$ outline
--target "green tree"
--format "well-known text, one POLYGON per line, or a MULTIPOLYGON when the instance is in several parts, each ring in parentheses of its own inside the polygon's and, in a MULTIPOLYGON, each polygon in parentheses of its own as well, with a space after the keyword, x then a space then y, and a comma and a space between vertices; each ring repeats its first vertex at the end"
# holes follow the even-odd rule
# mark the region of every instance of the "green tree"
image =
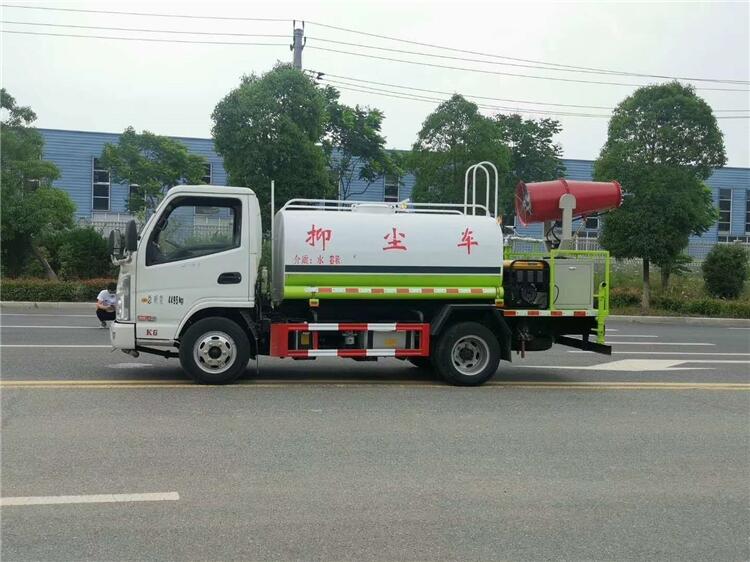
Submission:
POLYGON ((708 104, 696 95, 693 88, 676 82, 639 88, 617 106, 609 123, 607 140, 594 167, 595 178, 604 181, 617 179, 631 197, 627 197, 621 208, 610 212, 605 222, 600 242, 618 258, 643 258, 643 286, 642 307, 647 310, 650 305, 650 263, 670 268, 687 244, 689 236, 703 233, 715 222, 717 214, 712 202, 710 191, 704 183, 714 168, 724 166, 726 159, 722 134, 708 104))
POLYGON ((126 206, 130 212, 141 215, 156 206, 169 188, 182 183, 199 184, 205 173, 206 160, 200 156, 190 154, 186 146, 179 141, 145 131, 138 133, 132 127, 128 127, 120 136, 117 144, 106 144, 102 152, 101 165, 110 169, 114 182, 130 184, 130 192, 126 206))
MULTIPOLYGON (((321 142, 325 130, 326 116, 326 98, 311 78, 285 64, 280 64, 262 76, 252 75, 243 77, 240 84, 219 102, 213 112, 213 135, 217 151, 223 156, 232 184, 248 186, 254 190, 263 209, 267 209, 270 201, 270 181, 275 180, 277 203, 283 203, 292 198, 319 198, 333 195, 334 191, 321 142)), ((264 224, 267 229, 271 217, 264 210, 264 224)))
POLYGON ((747 250, 739 244, 717 244, 711 250, 702 265, 702 270, 706 288, 711 295, 719 298, 734 299, 738 298, 741 294, 748 276, 749 263, 747 250))
POLYGON ((426 118, 415 142, 409 160, 409 166, 416 174, 416 182, 413 193, 414 200, 444 203, 463 203, 464 176, 468 167, 480 161, 490 161, 497 166, 499 174, 505 175, 509 169, 510 152, 501 137, 499 127, 494 120, 480 114, 477 105, 455 93, 450 99, 442 103, 426 118))
POLYGON ((3 267, 8 274, 15 275, 21 270, 25 259, 30 253, 38 260, 48 278, 53 279, 58 278, 47 261, 44 246, 45 238, 62 229, 73 226, 75 205, 64 191, 51 187, 51 182, 59 177, 59 171, 53 163, 43 160, 43 139, 40 133, 31 126, 37 117, 30 107, 17 106, 15 99, 3 88, 0 92, 0 104, 4 113, 0 128, 0 157, 2 206, 0 215, 3 267))
POLYGON ((503 179, 503 185, 501 191, 501 201, 504 217, 507 222, 515 216, 514 197, 515 188, 519 181, 531 182, 555 179, 563 176, 566 171, 561 158, 562 152, 561 146, 553 142, 553 136, 561 131, 560 123, 552 119, 524 119, 518 114, 506 115, 499 114, 494 117, 500 129, 500 137, 510 149, 510 168, 503 179))
POLYGON ((338 188, 340 198, 345 200, 362 194, 366 190, 354 191, 352 183, 357 179, 367 181, 367 187, 378 178, 386 174, 400 174, 388 151, 384 148, 385 140, 381 133, 381 129, 384 116, 381 111, 357 105, 353 108, 338 102, 339 92, 328 85, 323 92, 327 102, 327 124, 323 145, 335 184, 338 188))
POLYGON ((83 227, 69 230, 63 233, 58 241, 58 247, 56 255, 60 265, 59 271, 62 277, 67 279, 104 277, 111 274, 112 266, 107 242, 98 231, 91 227, 83 227))

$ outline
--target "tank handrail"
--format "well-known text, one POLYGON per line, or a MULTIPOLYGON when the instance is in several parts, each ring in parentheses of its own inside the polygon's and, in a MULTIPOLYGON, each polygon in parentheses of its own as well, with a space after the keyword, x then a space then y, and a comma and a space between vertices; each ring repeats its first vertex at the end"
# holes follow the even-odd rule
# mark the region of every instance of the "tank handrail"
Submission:
MULTIPOLYGON (((380 203, 369 201, 314 199, 296 198, 290 200, 282 206, 281 210, 310 210, 351 212, 353 207, 359 205, 379 205, 389 207, 398 213, 408 212, 425 213, 463 214, 464 205, 451 203, 415 203, 408 200, 396 203, 380 203)), ((480 204, 467 206, 476 214, 477 210, 489 215, 488 209, 480 204)))
POLYGON ((486 199, 485 210, 489 215, 491 178, 489 172, 485 165, 491 167, 494 173, 495 184, 494 195, 494 213, 492 216, 496 218, 498 215, 499 189, 499 174, 496 166, 491 161, 483 161, 469 167, 465 172, 464 193, 464 213, 468 215, 468 210, 472 209, 472 214, 476 214, 476 209, 479 208, 476 204, 476 188, 477 172, 480 168, 485 173, 486 181, 485 191, 486 199), (472 171, 472 201, 470 205, 468 202, 469 175, 472 171))

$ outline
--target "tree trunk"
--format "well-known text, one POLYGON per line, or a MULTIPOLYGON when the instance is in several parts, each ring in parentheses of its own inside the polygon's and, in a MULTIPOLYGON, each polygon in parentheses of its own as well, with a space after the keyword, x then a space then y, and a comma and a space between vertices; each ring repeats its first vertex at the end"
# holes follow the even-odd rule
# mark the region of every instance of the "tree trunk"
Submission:
POLYGON ((665 265, 660 268, 661 279, 661 283, 662 291, 666 291, 668 289, 671 272, 670 267, 665 265))
POLYGON ((641 307, 644 312, 648 311, 650 307, 650 272, 649 268, 650 264, 648 259, 643 259, 643 290, 642 294, 641 307))
POLYGON ((33 241, 31 245, 32 252, 44 270, 48 280, 58 281, 58 277, 49 264, 47 260, 39 249, 33 241))

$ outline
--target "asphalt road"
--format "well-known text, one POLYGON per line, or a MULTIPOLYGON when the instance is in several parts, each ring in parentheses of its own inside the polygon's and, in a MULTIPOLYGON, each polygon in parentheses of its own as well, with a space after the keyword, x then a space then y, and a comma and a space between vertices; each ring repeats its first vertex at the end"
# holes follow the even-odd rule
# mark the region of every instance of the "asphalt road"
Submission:
POLYGON ((85 310, 1 310, 0 359, 2 397, 1 522, 3 560, 750 560, 750 330, 723 327, 644 325, 612 322, 608 337, 616 349, 611 358, 556 348, 503 366, 489 386, 473 389, 447 387, 397 359, 365 364, 344 360, 263 360, 240 384, 226 388, 188 385, 175 361, 145 356, 136 359, 108 350, 108 335, 85 310), (161 494, 143 502, 143 493, 161 494))

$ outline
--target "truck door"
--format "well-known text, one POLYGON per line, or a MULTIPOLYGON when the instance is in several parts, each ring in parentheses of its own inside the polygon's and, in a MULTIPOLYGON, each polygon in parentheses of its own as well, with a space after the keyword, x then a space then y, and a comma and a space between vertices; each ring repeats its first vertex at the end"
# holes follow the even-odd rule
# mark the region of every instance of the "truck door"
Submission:
POLYGON ((206 306, 241 306, 248 303, 252 287, 250 269, 256 266, 248 250, 248 229, 247 195, 212 196, 185 194, 176 197, 163 208, 149 232, 144 232, 145 240, 141 240, 138 255, 138 270, 136 278, 136 338, 143 340, 151 340, 156 344, 174 340, 178 326, 189 311, 206 306))

